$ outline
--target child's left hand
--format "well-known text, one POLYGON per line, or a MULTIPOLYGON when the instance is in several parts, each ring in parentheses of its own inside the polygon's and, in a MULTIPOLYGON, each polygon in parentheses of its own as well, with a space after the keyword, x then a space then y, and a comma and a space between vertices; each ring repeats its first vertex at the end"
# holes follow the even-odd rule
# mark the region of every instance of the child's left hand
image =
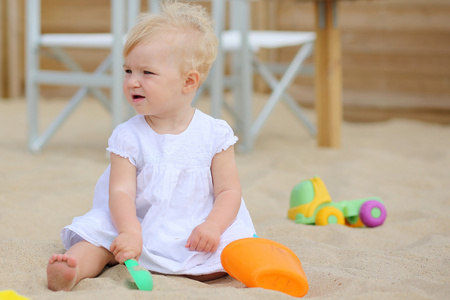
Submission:
POLYGON ((208 220, 195 227, 187 241, 185 247, 191 251, 206 252, 215 252, 219 246, 220 238, 221 234, 219 225, 212 221, 208 221, 208 220))

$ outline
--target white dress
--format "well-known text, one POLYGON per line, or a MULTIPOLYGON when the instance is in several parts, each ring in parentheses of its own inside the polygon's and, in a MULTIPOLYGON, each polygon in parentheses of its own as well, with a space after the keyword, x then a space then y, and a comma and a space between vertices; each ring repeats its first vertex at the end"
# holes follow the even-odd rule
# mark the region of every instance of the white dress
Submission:
MULTIPOLYGON (((185 131, 177 135, 166 134, 158 135, 146 122, 144 116, 138 115, 117 127, 109 138, 107 150, 128 159, 137 169, 136 211, 138 219, 142 226, 143 249, 139 262, 141 266, 153 271, 168 274, 182 274, 199 275, 224 271, 220 261, 220 255, 223 249, 228 243, 241 238, 251 237, 256 233, 248 211, 243 200, 237 217, 230 227, 222 234, 218 250, 213 253, 190 251, 184 247, 193 229, 205 220, 212 208, 214 200, 212 178, 210 167, 214 155, 226 149, 238 141, 231 128, 225 121, 215 119, 196 109, 193 119, 185 131)), ((112 242, 118 234, 111 220, 108 205, 108 194, 110 167, 108 167, 98 180, 94 193, 93 207, 86 215, 74 218, 72 224, 64 228, 61 233, 63 244, 67 249, 83 239, 94 245, 109 249, 112 242)))

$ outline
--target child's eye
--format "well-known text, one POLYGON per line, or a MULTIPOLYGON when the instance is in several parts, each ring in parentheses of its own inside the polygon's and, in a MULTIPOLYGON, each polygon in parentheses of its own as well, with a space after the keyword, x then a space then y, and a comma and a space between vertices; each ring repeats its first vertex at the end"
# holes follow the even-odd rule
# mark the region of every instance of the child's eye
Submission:
POLYGON ((124 73, 131 74, 132 72, 132 71, 128 69, 123 70, 126 72, 124 73))
POLYGON ((154 74, 153 72, 149 71, 144 71, 143 73, 147 75, 154 74))

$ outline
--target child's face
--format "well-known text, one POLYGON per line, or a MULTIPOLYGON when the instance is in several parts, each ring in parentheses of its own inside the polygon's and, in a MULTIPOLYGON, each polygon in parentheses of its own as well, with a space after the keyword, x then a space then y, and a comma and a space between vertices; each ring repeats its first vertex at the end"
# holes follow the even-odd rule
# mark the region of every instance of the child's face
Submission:
POLYGON ((163 117, 169 115, 173 115, 178 110, 183 108, 182 95, 182 89, 185 84, 180 71, 181 57, 176 51, 173 46, 163 41, 157 41, 144 44, 139 44, 125 57, 124 68, 125 73, 123 86, 124 92, 128 102, 132 105, 138 114, 163 117))

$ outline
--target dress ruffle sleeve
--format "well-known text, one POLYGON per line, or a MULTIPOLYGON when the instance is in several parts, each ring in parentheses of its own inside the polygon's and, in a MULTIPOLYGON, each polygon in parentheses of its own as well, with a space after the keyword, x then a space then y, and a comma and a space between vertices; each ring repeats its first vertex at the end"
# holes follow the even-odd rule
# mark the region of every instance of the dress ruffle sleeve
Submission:
POLYGON ((234 134, 234 133, 232 129, 226 121, 222 120, 215 120, 215 126, 214 130, 215 136, 215 153, 213 154, 216 154, 223 151, 228 149, 231 146, 235 144, 238 140, 238 139, 234 134))
POLYGON ((125 123, 118 126, 113 132, 111 136, 108 141, 107 151, 128 159, 135 167, 138 160, 139 150, 138 145, 137 138, 130 129, 125 123))

